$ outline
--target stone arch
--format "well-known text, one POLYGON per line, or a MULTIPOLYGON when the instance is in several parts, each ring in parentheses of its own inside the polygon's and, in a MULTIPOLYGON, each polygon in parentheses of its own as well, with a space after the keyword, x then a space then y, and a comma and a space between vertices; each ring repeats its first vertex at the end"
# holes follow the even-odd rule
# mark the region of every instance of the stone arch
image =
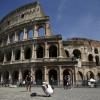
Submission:
POLYGON ((49 48, 49 57, 57 57, 57 46, 53 45, 52 44, 49 48))
POLYGON ((23 40, 24 32, 23 31, 19 31, 18 38, 19 41, 22 41, 23 40))
POLYGON ((10 72, 6 71, 4 73, 3 80, 4 78, 4 82, 5 84, 9 83, 9 73, 10 72))
POLYGON ((94 55, 90 54, 88 56, 88 61, 93 61, 93 56, 94 55))
POLYGON ((40 45, 38 45, 36 49, 36 54, 37 58, 43 58, 44 54, 44 48, 40 45))
POLYGON ((45 28, 42 26, 41 25, 38 29, 39 36, 45 36, 45 28))
POLYGON ((64 77, 69 75, 71 78, 71 82, 69 83, 73 84, 73 75, 72 70, 69 69, 65 69, 63 72, 63 84, 64 82, 64 77))
POLYGON ((41 85, 42 83, 43 76, 42 71, 41 69, 37 69, 35 72, 35 77, 36 85, 41 85))
POLYGON ((97 54, 98 54, 98 49, 96 48, 94 48, 94 53, 97 54))
POLYGON ((30 47, 26 47, 24 51, 25 59, 31 59, 32 55, 32 51, 30 47))
POLYGON ((12 52, 9 50, 6 52, 6 59, 7 61, 11 61, 12 52))
POLYGON ((4 58, 4 54, 1 50, 0 52, 0 62, 3 62, 4 58))
POLYGON ((10 36, 10 43, 14 43, 14 35, 13 32, 10 36))
POLYGON ((93 72, 92 71, 88 71, 86 74, 87 81, 88 80, 91 78, 95 79, 93 78, 95 77, 93 72))
POLYGON ((20 49, 16 49, 18 50, 15 50, 15 60, 20 60, 20 53, 21 53, 20 49))
POLYGON ((98 66, 99 64, 99 56, 95 56, 96 65, 98 66))
POLYGON ((68 50, 65 50, 66 56, 69 57, 69 53, 68 50))
POLYGON ((81 51, 77 49, 74 49, 73 52, 74 57, 78 59, 79 57, 81 60, 81 51))
POLYGON ((19 75, 19 72, 18 71, 14 71, 12 74, 12 83, 15 84, 17 83, 19 75))
POLYGON ((28 76, 30 72, 30 70, 26 69, 25 71, 24 69, 23 76, 23 80, 25 80, 27 74, 28 76))
POLYGON ((50 69, 48 73, 49 83, 52 85, 57 85, 58 84, 57 71, 58 70, 52 69, 51 70, 50 69))
POLYGON ((33 29, 29 29, 28 32, 28 39, 33 39, 33 29))

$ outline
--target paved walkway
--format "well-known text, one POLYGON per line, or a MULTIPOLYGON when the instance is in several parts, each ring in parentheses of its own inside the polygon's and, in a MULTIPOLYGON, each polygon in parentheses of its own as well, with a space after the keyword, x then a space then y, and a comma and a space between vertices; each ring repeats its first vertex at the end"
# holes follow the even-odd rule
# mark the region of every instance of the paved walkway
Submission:
POLYGON ((41 88, 39 87, 34 87, 32 88, 32 92, 35 92, 39 95, 35 97, 30 97, 31 92, 27 92, 26 89, 27 88, 22 87, 24 88, 15 88, 3 87, 5 88, 0 87, 0 100, 100 100, 100 88, 73 88, 72 90, 68 89, 70 90, 65 90, 62 88, 55 88, 54 95, 53 93, 52 97, 45 97, 45 94, 43 93, 41 88))

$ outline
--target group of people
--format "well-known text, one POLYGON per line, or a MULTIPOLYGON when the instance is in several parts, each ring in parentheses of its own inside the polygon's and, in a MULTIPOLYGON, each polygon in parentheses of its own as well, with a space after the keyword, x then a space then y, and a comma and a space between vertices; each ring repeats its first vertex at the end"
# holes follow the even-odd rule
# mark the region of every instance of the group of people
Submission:
POLYGON ((65 75, 63 79, 63 85, 64 89, 71 89, 71 79, 70 75, 65 75))
MULTIPOLYGON (((43 85, 41 86, 43 90, 46 95, 46 96, 50 97, 54 92, 54 90, 50 84, 46 82, 43 82, 43 85)), ((31 81, 33 77, 32 77, 30 73, 27 75, 26 74, 25 82, 27 91, 31 92, 31 86, 32 82, 31 81)))

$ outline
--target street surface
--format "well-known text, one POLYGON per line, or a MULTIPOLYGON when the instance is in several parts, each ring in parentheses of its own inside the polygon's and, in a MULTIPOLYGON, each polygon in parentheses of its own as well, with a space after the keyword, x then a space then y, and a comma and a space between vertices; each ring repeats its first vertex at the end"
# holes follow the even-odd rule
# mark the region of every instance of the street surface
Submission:
POLYGON ((55 88, 54 93, 51 97, 45 97, 45 94, 43 92, 41 87, 32 87, 32 92, 27 92, 25 87, 10 88, 8 87, 0 87, 0 100, 100 100, 100 88, 72 88, 72 90, 68 89, 69 90, 65 90, 62 88, 55 88), (36 92, 37 94, 37 96, 33 97, 32 97, 29 95, 33 92, 36 92))

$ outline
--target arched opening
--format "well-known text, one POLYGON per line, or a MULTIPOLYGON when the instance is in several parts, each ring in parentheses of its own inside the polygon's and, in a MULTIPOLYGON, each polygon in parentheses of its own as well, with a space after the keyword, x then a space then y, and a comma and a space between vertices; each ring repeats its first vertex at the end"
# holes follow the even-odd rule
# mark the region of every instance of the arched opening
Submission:
POLYGON ((98 49, 96 47, 94 50, 95 55, 96 54, 98 54, 98 49))
POLYGON ((96 65, 99 66, 99 57, 97 56, 95 56, 96 65))
POLYGON ((14 43, 14 34, 11 34, 10 39, 10 43, 14 43))
POLYGON ((24 70, 23 76, 23 80, 25 80, 26 76, 29 75, 30 71, 28 70, 24 70))
POLYGON ((49 48, 49 57, 57 57, 57 47, 55 45, 51 45, 49 48))
POLYGON ((23 40, 24 33, 25 32, 21 31, 18 36, 18 40, 21 41, 23 40))
POLYGON ((11 51, 8 51, 6 54, 6 59, 7 61, 11 61, 11 55, 12 55, 11 51))
POLYGON ((38 31, 40 37, 41 36, 45 36, 45 29, 42 27, 40 27, 38 31))
POLYGON ((66 56, 69 57, 69 52, 66 50, 65 49, 66 56))
POLYGON ((31 48, 27 47, 25 50, 25 59, 31 59, 32 55, 32 51, 31 48))
POLYGON ((92 77, 94 80, 94 75, 92 71, 88 71, 86 75, 87 76, 87 80, 91 79, 92 77))
POLYGON ((93 57, 92 54, 89 54, 88 59, 89 61, 93 61, 93 57))
POLYGON ((28 37, 29 39, 33 39, 33 30, 31 28, 28 32, 28 37))
POLYGON ((35 76, 36 85, 42 85, 42 73, 41 69, 38 69, 37 71, 36 69, 35 76))
POLYGON ((53 69, 49 71, 49 83, 52 85, 57 85, 58 83, 57 75, 57 71, 53 69))
POLYGON ((0 52, 0 62, 2 63, 4 59, 4 54, 1 50, 0 52))
POLYGON ((70 76, 70 85, 74 84, 73 83, 73 75, 71 71, 72 70, 67 69, 63 71, 63 85, 64 83, 64 78, 70 76))
POLYGON ((37 46, 37 48, 36 52, 37 58, 43 58, 43 54, 44 56, 43 51, 44 51, 42 46, 37 46))
POLYGON ((20 50, 16 50, 15 53, 15 60, 20 60, 20 50))
POLYGON ((9 73, 10 72, 6 71, 4 73, 4 83, 7 84, 9 83, 9 73))
POLYGON ((16 84, 18 80, 19 72, 18 71, 14 71, 12 75, 12 83, 15 84, 16 84))
POLYGON ((76 49, 72 51, 74 52, 73 53, 74 57, 78 59, 79 57, 81 60, 81 54, 80 50, 76 49))

